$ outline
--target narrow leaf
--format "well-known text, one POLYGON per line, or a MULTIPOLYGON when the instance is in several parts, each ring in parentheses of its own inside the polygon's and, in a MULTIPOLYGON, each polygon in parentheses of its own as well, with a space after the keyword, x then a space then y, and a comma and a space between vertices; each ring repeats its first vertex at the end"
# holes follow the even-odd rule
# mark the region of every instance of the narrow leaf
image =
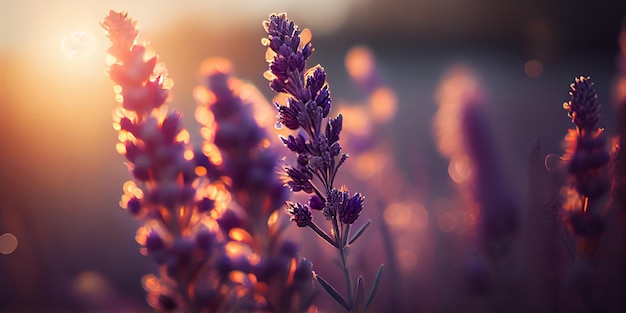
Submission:
POLYGON ((331 245, 336 248, 339 248, 337 243, 325 232, 318 227, 315 223, 311 221, 308 225, 312 230, 316 232, 319 236, 331 245))
POLYGON ((354 300, 353 308, 352 312, 355 313, 364 313, 365 311, 365 302, 364 304, 365 298, 365 293, 364 280, 362 276, 358 276, 357 283, 356 296, 354 300))
POLYGON ((341 295, 337 292, 335 288, 333 287, 320 276, 314 272, 314 276, 316 279, 325 290, 341 305, 348 311, 350 311, 350 309, 348 305, 341 295))
POLYGON ((379 285, 380 279, 382 275, 384 265, 382 263, 376 274, 373 285, 367 300, 365 304, 365 310, 367 310, 367 309, 371 303, 375 295, 379 285))
POLYGON ((358 230, 353 236, 348 243, 348 245, 352 244, 355 240, 359 238, 371 223, 371 220, 368 220, 365 224, 361 226, 358 230))

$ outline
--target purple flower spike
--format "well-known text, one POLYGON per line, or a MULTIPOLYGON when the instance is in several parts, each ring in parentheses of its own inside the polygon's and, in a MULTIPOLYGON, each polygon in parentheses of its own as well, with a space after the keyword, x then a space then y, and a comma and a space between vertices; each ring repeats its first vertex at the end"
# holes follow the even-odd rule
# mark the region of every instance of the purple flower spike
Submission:
POLYGON ((360 193, 355 193, 344 205, 342 211, 339 213, 340 221, 345 224, 352 224, 355 222, 363 208, 364 198, 360 193))
POLYGON ((288 202, 288 206, 287 211, 291 216, 291 220, 296 222, 299 227, 307 227, 311 223, 312 219, 312 215, 310 209, 305 205, 298 203, 288 202))
POLYGON ((313 187, 311 181, 312 177, 312 173, 304 167, 299 166, 297 167, 290 167, 286 168, 287 174, 291 180, 287 182, 288 185, 293 192, 303 191, 307 193, 313 193, 313 187))
POLYGON ((568 115, 579 130, 583 130, 590 131, 596 127, 600 117, 600 110, 601 106, 598 102, 594 84, 589 77, 579 76, 570 86, 571 89, 570 94, 571 100, 563 105, 568 112, 568 115))
MULTIPOLYGON (((303 191, 312 195, 308 205, 288 202, 288 211, 299 227, 309 226, 319 236, 338 250, 344 270, 347 287, 348 300, 344 299, 337 291, 318 275, 315 276, 325 290, 329 292, 347 311, 359 311, 359 308, 366 310, 368 304, 358 303, 352 288, 353 283, 350 276, 346 250, 367 226, 362 227, 349 243, 350 225, 354 223, 363 209, 364 197, 358 193, 351 197, 347 191, 339 190, 333 186, 338 169, 347 160, 347 153, 342 153, 342 148, 339 142, 344 117, 340 114, 335 118, 328 118, 332 105, 332 101, 324 68, 318 65, 310 69, 306 69, 306 62, 313 50, 311 43, 302 41, 300 29, 283 14, 272 14, 264 24, 268 36, 261 41, 268 49, 269 74, 264 76, 270 80, 270 86, 274 91, 289 94, 286 104, 276 103, 279 122, 289 129, 299 131, 297 136, 290 135, 282 140, 289 150, 296 153, 297 165, 283 167, 288 177, 287 184, 293 192, 303 191), (312 222, 311 210, 321 210, 326 219, 331 222, 331 236, 312 222)), ((383 270, 381 266, 377 275, 383 270)))

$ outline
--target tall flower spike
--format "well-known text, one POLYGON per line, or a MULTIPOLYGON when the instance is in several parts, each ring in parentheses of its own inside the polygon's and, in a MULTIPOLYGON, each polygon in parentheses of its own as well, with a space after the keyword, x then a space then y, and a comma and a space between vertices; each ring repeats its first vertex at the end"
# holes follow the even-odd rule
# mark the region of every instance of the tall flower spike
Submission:
POLYGON ((255 293, 253 307, 257 310, 272 312, 306 312, 311 305, 313 294, 313 276, 307 260, 297 260, 298 245, 280 239, 282 229, 277 221, 279 208, 283 207, 288 196, 288 191, 279 178, 276 169, 278 158, 270 148, 266 132, 255 122, 250 101, 246 96, 254 86, 242 82, 232 77, 232 66, 228 61, 220 59, 209 59, 203 65, 203 77, 205 85, 196 89, 198 105, 196 116, 205 129, 213 129, 211 133, 205 131, 205 145, 211 144, 211 136, 215 137, 214 144, 221 154, 223 175, 227 178, 225 182, 237 207, 237 211, 233 210, 231 216, 240 221, 237 227, 233 227, 226 233, 234 240, 244 237, 241 242, 246 244, 249 252, 247 256, 258 261, 251 263, 247 275, 255 278, 251 284, 255 293))
POLYGON ((580 76, 570 85, 571 91, 569 92, 571 100, 563 104, 564 109, 568 110, 568 114, 572 121, 580 131, 590 131, 595 128, 600 117, 600 109, 601 107, 597 100, 597 95, 593 83, 589 77, 580 76))
POLYGON ((268 36, 261 41, 268 49, 266 55, 270 67, 265 76, 270 82, 270 88, 279 93, 287 93, 289 97, 286 104, 275 103, 278 113, 278 121, 290 129, 300 131, 297 135, 282 139, 285 145, 297 155, 297 165, 284 167, 287 178, 286 183, 293 192, 303 191, 315 195, 311 199, 311 207, 298 203, 289 203, 287 211, 299 227, 309 227, 323 239, 338 250, 346 282, 347 292, 346 297, 342 296, 327 282, 316 273, 317 281, 334 299, 348 311, 356 311, 367 308, 373 299, 382 270, 382 264, 378 272, 372 289, 367 300, 363 296, 363 280, 359 278, 354 291, 347 258, 347 249, 363 232, 370 223, 366 223, 350 239, 350 227, 357 219, 363 209, 364 197, 357 192, 351 198, 347 190, 335 188, 334 181, 339 168, 349 156, 343 152, 339 142, 343 118, 340 113, 336 118, 328 118, 332 102, 324 68, 318 65, 307 70, 306 63, 313 50, 311 44, 303 34, 308 35, 308 31, 302 31, 283 13, 271 15, 263 24, 268 36), (319 227, 313 220, 311 208, 322 209, 324 215, 330 222, 330 235, 319 227))
POLYGON ((508 188, 490 128, 484 114, 482 106, 483 89, 472 69, 464 65, 458 65, 451 68, 444 77, 436 95, 439 106, 433 124, 440 153, 450 159, 449 172, 450 176, 470 198, 478 212, 477 231, 484 252, 492 259, 507 251, 518 228, 518 213, 512 191, 508 188))
POLYGON ((565 218, 570 229, 576 237, 577 252, 584 256, 593 255, 597 246, 598 236, 603 232, 604 226, 603 213, 599 205, 599 199, 608 192, 612 184, 609 166, 612 156, 608 143, 607 136, 603 129, 597 126, 600 116, 600 105, 597 100, 597 95, 590 77, 579 76, 571 85, 570 100, 562 105, 575 125, 575 129, 570 129, 565 138, 565 146, 566 150, 563 159, 566 160, 568 179, 567 185, 563 189, 564 201, 564 207, 567 212, 565 218))
MULTIPOLYGON (((228 241, 217 231, 217 222, 209 216, 212 211, 224 206, 220 192, 207 192, 209 181, 197 176, 202 172, 215 172, 213 163, 205 162, 204 167, 196 165, 195 155, 188 143, 190 134, 182 127, 182 114, 175 111, 166 114, 167 85, 169 80, 164 73, 155 73, 156 55, 145 62, 146 47, 135 43, 137 35, 136 22, 123 13, 111 11, 102 24, 113 44, 109 51, 116 60, 110 67, 109 76, 116 83, 117 101, 121 102, 114 115, 114 128, 119 131, 118 151, 126 156, 134 180, 125 183, 121 205, 146 223, 137 231, 137 240, 143 254, 151 257, 159 267, 159 275, 146 275, 142 282, 148 293, 148 303, 158 311, 194 311, 213 312, 238 309, 244 302, 229 295, 233 289, 246 290, 245 282, 228 279, 228 273, 247 267, 239 259, 227 254, 224 248, 228 241)), ((217 186, 211 186, 212 190, 217 190, 217 186)))

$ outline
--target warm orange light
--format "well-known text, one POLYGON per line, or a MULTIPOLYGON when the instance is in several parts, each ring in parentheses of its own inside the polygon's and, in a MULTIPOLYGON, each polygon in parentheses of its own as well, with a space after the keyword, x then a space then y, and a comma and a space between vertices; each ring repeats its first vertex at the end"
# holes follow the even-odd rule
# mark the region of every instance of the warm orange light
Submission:
POLYGON ((385 123, 389 121, 395 114, 397 110, 397 98, 395 92, 389 88, 385 87, 381 87, 376 89, 371 95, 369 101, 369 108, 371 112, 372 119, 376 122, 381 123, 385 123))
POLYGON ((479 105, 482 101, 482 88, 476 76, 469 67, 462 65, 456 65, 446 72, 435 95, 435 101, 439 104, 439 109, 435 115, 433 123, 439 151, 443 156, 450 157, 457 154, 464 153, 464 148, 460 123, 461 119, 461 115, 465 107, 472 105, 479 105))
POLYGON ((466 181, 471 175, 471 171, 470 160, 468 156, 464 154, 459 154, 451 156, 450 162, 448 168, 448 173, 452 180, 456 183, 462 183, 466 181))
MULTIPOLYGON (((267 79, 269 81, 270 81, 277 77, 269 70, 268 70, 263 73, 263 77, 267 79)), ((273 53, 274 53, 274 52, 268 49, 270 51, 273 53)))
POLYGON ((147 237, 150 232, 150 228, 146 226, 144 226, 137 229, 136 234, 135 239, 138 244, 143 245, 145 244, 147 237))
POLYGON ((202 62, 201 71, 202 75, 212 75, 218 73, 231 74, 233 70, 233 65, 228 59, 224 58, 210 58, 202 62))
POLYGON ((302 29, 300 33, 300 40, 299 49, 301 49, 312 40, 312 33, 310 29, 306 28, 304 29, 302 29))
POLYGON ((137 186, 134 181, 129 180, 123 184, 123 188, 122 188, 125 193, 126 194, 131 195, 139 199, 142 199, 144 195, 143 191, 139 188, 137 186))
POLYGON ((202 177, 206 175, 207 173, 207 169, 203 166, 196 166, 194 170, 196 175, 200 177, 202 177))
POLYGON ((356 157, 354 171, 355 176, 359 179, 364 180, 371 178, 375 174, 382 168, 387 161, 387 158, 384 156, 371 151, 362 153, 356 157))
POLYGON ((234 228, 229 231, 229 236, 232 240, 244 242, 248 242, 248 243, 252 241, 252 237, 251 236, 248 232, 243 229, 239 228, 234 228))
POLYGON ((225 249, 228 256, 232 258, 235 258, 241 256, 245 256, 249 254, 250 252, 249 247, 248 247, 244 244, 240 242, 230 241, 225 245, 225 249))
POLYGON ((86 55, 90 53, 95 43, 92 35, 86 32, 80 31, 75 31, 70 34, 65 36, 62 40, 62 48, 64 53, 69 57, 81 57, 86 55))
POLYGON ((290 264, 288 276, 286 283, 287 286, 290 286, 293 282, 294 277, 297 266, 296 259, 294 258, 292 258, 290 264))
POLYGON ((374 58, 371 52, 368 48, 360 46, 356 46, 349 50, 345 58, 345 65, 349 75, 355 79, 360 80, 364 79, 371 75, 374 69, 374 58))
MULTIPOLYGON (((195 117, 197 121, 201 124, 206 126, 215 124, 214 123, 214 117, 207 107, 203 106, 198 106, 195 111, 195 117)), ((205 97, 207 93, 201 92, 201 93, 205 96, 201 96, 195 95, 196 98, 201 97, 207 98, 205 97)), ((204 91, 206 89, 202 88, 196 88, 196 90, 200 90, 204 91)), ((207 102, 202 102, 199 100, 197 100, 201 103, 205 103, 207 102)))
POLYGON ((223 160, 221 154, 219 150, 213 143, 206 141, 203 144, 202 149, 203 153, 210 159, 213 164, 218 165, 218 166, 222 164, 223 160))
POLYGON ((149 274, 142 277, 142 285, 145 290, 157 293, 160 289, 160 284, 158 279, 155 275, 149 274))
POLYGON ((176 141, 179 142, 189 143, 190 137, 190 136, 189 132, 185 129, 183 129, 176 137, 176 141))
POLYGON ((18 240, 16 236, 11 233, 6 233, 0 236, 0 254, 8 255, 14 252, 18 246, 18 240))
MULTIPOLYGON (((269 48, 270 40, 267 38, 263 38, 262 37, 261 42, 262 45, 267 47, 265 54, 265 59, 267 63, 272 62, 275 56, 276 56, 276 52, 269 48)), ((268 78, 264 72, 264 76, 269 80, 271 80, 271 78, 268 78)), ((271 75, 271 72, 269 70, 265 72, 268 73, 270 73, 271 75)))
POLYGON ((411 208, 407 204, 403 203, 393 203, 387 207, 384 211, 383 216, 385 220, 390 226, 397 227, 406 227, 411 225, 411 221, 412 215, 411 208))
POLYGON ((543 73, 544 68, 542 63, 540 61, 536 60, 530 60, 524 64, 524 71, 527 76, 532 79, 536 79, 540 77, 543 73))
POLYGON ((561 188, 561 196, 563 200, 563 208, 567 211, 576 211, 585 210, 586 206, 585 199, 582 198, 576 189, 577 188, 571 187, 566 186, 561 188))
POLYGON ((116 58, 109 54, 108 53, 105 57, 105 64, 108 66, 110 66, 116 63, 117 63, 118 60, 116 58))
POLYGON ((371 129, 371 124, 370 117, 365 109, 361 106, 351 106, 349 107, 342 107, 341 112, 344 117, 343 122, 343 129, 351 133, 359 135, 363 135, 369 133, 371 129))
POLYGON ((183 156, 185 160, 189 161, 193 160, 194 156, 194 152, 191 150, 189 149, 184 151, 183 156))
POLYGON ((125 155, 126 153, 126 146, 122 143, 117 143, 115 147, 117 152, 122 155, 125 155))
POLYGON ((278 211, 274 211, 269 217, 267 223, 268 227, 272 227, 278 220, 278 211))

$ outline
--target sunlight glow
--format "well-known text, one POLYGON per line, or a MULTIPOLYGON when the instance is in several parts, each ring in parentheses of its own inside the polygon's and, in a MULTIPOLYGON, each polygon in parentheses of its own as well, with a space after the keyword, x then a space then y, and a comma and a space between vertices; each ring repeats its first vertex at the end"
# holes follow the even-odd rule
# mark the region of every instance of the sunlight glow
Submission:
POLYGON ((361 80, 365 79, 372 74, 375 65, 374 62, 374 58, 371 52, 368 48, 361 46, 356 46, 349 50, 345 58, 345 66, 349 74, 352 78, 357 80, 361 80))
POLYGON ((196 166, 194 170, 195 174, 200 177, 202 177, 206 175, 207 173, 207 169, 203 166, 196 166))
POLYGON ((544 68, 542 63, 540 61, 536 60, 530 60, 524 64, 524 71, 527 76, 532 79, 536 79, 540 77, 543 73, 544 68))
POLYGON ((233 259, 240 256, 245 256, 249 254, 250 252, 250 248, 246 245, 240 242, 230 241, 225 245, 226 254, 227 252, 228 257, 233 258, 233 259))
POLYGON ((128 181, 124 183, 123 187, 123 191, 126 193, 127 193, 131 194, 139 199, 142 199, 143 197, 143 191, 139 188, 136 185, 134 181, 128 181))
POLYGON ((94 40, 92 36, 86 32, 76 31, 63 37, 61 44, 63 52, 69 57, 82 57, 89 54, 93 49, 95 44, 94 40))
POLYGON ((341 112, 344 117, 343 122, 343 129, 351 133, 359 135, 363 135, 368 134, 371 130, 371 122, 370 117, 368 113, 364 107, 360 106, 345 106, 341 108, 341 112))
POLYGON ((154 291, 158 290, 159 286, 159 282, 157 277, 153 275, 149 274, 150 275, 145 275, 142 279, 142 284, 145 290, 154 291))
POLYGON ((387 207, 384 211, 383 216, 385 220, 390 226, 397 227, 406 227, 411 225, 412 212, 410 207, 405 203, 393 203, 387 207))
POLYGON ((448 168, 448 173, 450 177, 454 182, 459 184, 467 181, 471 175, 471 171, 470 160, 468 156, 464 154, 460 154, 456 155, 453 155, 450 160, 448 168))
POLYGON ((0 254, 8 255, 9 254, 13 253, 16 249, 18 245, 18 240, 16 236, 11 233, 6 233, 0 236, 0 254))
POLYGON ((190 135, 188 131, 185 129, 183 129, 176 137, 175 141, 180 142, 189 143, 190 139, 190 135))
POLYGON ((252 242, 252 237, 248 232, 243 229, 239 228, 234 228, 229 231, 229 237, 233 240, 243 242, 248 242, 246 243, 252 242))
POLYGON ((126 154, 126 146, 122 143, 117 143, 115 147, 116 150, 119 154, 124 155, 126 154))
POLYGON ((369 101, 369 107, 371 114, 373 120, 378 123, 385 123, 392 119, 395 115, 397 110, 397 98, 395 93, 392 89, 384 87, 380 87, 375 90, 371 95, 369 101))
POLYGON ((358 179, 365 180, 370 178, 381 170, 387 162, 387 157, 381 154, 371 151, 367 151, 360 154, 356 157, 355 164, 355 169, 354 174, 358 179))
POLYGON ((286 286, 290 286, 292 284, 297 266, 296 259, 294 258, 292 258, 290 264, 288 276, 286 283, 286 286))
POLYGON ((192 150, 188 149, 189 150, 185 150, 183 156, 185 160, 189 161, 193 160, 194 156, 194 152, 192 150))
POLYGON ((268 227, 272 228, 271 227, 278 221, 278 212, 279 212, 278 210, 273 212, 272 213, 269 217, 267 223, 268 227))

